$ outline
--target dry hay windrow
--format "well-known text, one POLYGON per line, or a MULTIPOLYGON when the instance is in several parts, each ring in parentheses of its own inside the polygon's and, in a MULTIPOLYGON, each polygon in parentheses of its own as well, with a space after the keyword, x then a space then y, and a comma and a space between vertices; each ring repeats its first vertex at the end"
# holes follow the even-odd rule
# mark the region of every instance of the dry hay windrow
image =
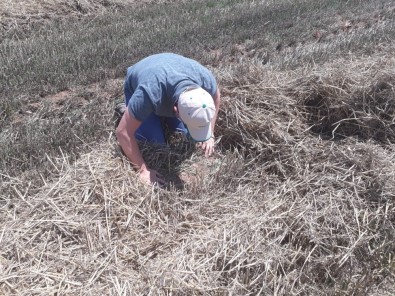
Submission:
POLYGON ((350 62, 347 67, 336 65, 328 74, 317 72, 307 78, 302 79, 291 89, 292 95, 296 97, 306 113, 312 131, 319 134, 333 138, 341 138, 355 136, 361 139, 373 139, 382 143, 393 143, 395 134, 394 116, 395 112, 395 73, 394 69, 395 59, 384 57, 382 62, 365 60, 361 62, 350 62))
MULTIPOLYGON (((222 136, 218 153, 214 158, 214 168, 197 176, 182 188, 158 190, 142 186, 126 161, 120 158, 112 141, 95 147, 71 164, 67 157, 52 160, 57 177, 39 189, 28 190, 26 181, 8 177, 2 186, 13 188, 7 203, 2 204, 0 247, 0 288, 7 294, 55 294, 62 295, 91 294, 220 295, 226 294, 241 295, 334 295, 369 294, 373 288, 394 273, 395 173, 392 127, 384 113, 391 117, 394 97, 392 75, 394 60, 390 58, 372 57, 355 61, 340 60, 312 69, 280 73, 253 62, 215 69, 221 83, 224 104, 220 116, 217 134, 222 136), (375 137, 377 125, 368 125, 365 121, 367 116, 378 118, 386 126, 383 136, 375 137), (324 122, 328 126, 334 126, 328 135, 327 130, 312 128, 324 122), (327 103, 314 105, 310 101, 318 94, 327 103), (371 104, 372 100, 389 101, 383 105, 371 104), (361 135, 360 125, 370 137, 361 135)), ((187 165, 202 161, 202 157, 194 151, 180 149, 167 156, 166 149, 152 155, 150 146, 143 149, 149 163, 165 170, 177 165, 180 173, 191 168, 187 165)))

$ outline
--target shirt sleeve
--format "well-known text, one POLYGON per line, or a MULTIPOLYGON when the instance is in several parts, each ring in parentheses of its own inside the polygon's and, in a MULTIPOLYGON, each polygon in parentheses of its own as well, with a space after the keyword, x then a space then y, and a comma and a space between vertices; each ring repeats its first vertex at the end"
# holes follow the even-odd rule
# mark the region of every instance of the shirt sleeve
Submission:
POLYGON ((133 114, 134 117, 138 120, 142 122, 153 112, 154 112, 154 108, 152 103, 146 92, 141 88, 137 88, 134 92, 130 100, 129 99, 128 107, 129 113, 133 114))

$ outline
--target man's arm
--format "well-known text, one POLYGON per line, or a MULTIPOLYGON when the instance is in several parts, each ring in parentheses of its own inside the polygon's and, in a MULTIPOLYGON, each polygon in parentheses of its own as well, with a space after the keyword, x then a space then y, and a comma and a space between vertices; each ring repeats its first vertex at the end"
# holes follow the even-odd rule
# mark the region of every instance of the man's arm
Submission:
POLYGON ((134 116, 130 114, 128 108, 124 114, 116 130, 116 134, 118 142, 127 157, 140 174, 140 178, 146 183, 164 185, 165 181, 161 177, 155 170, 149 169, 144 160, 142 156, 137 142, 135 138, 135 133, 141 124, 134 116))
POLYGON ((214 146, 215 142, 214 137, 214 132, 217 118, 220 106, 221 99, 220 98, 220 91, 218 87, 217 86, 217 91, 213 97, 215 108, 215 114, 211 122, 212 128, 212 138, 200 144, 202 148, 205 152, 206 157, 210 156, 214 151, 214 146))
POLYGON ((214 136, 214 131, 217 118, 220 106, 221 100, 220 95, 220 91, 218 86, 217 89, 217 90, 214 96, 213 97, 215 108, 215 115, 213 119, 212 120, 212 132, 214 136))

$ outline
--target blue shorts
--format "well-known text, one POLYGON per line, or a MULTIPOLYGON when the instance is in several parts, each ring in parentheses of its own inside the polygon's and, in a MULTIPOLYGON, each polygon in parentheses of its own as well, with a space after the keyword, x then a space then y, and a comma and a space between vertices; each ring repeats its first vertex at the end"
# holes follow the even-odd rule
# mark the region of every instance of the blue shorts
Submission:
POLYGON ((182 133, 186 135, 189 133, 181 120, 175 117, 169 118, 171 117, 161 117, 153 113, 144 121, 136 131, 135 135, 136 139, 141 141, 145 141, 158 144, 165 144, 164 126, 167 126, 171 131, 176 132, 182 133))

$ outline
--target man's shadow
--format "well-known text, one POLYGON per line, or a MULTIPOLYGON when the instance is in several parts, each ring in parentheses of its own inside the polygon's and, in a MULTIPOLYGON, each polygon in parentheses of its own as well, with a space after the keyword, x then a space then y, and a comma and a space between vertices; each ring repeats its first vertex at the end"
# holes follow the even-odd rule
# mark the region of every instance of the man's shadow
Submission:
MULTIPOLYGON (((197 151, 195 143, 190 141, 186 140, 184 136, 175 135, 171 135, 165 145, 160 145, 152 143, 138 141, 140 151, 144 160, 149 167, 158 171, 167 183, 163 188, 169 190, 173 188, 177 190, 184 190, 186 183, 180 176, 183 171, 183 165, 186 159, 187 161, 197 151)), ((121 157, 127 158, 122 149, 119 145, 115 145, 115 154, 121 157)))
POLYGON ((183 171, 183 165, 196 151, 196 146, 194 142, 188 140, 184 135, 176 133, 166 135, 167 142, 166 145, 160 145, 144 142, 139 142, 139 146, 143 158, 149 167, 158 171, 163 177, 168 184, 164 188, 170 189, 173 188, 180 190, 185 188, 186 183, 180 176, 183 171))

